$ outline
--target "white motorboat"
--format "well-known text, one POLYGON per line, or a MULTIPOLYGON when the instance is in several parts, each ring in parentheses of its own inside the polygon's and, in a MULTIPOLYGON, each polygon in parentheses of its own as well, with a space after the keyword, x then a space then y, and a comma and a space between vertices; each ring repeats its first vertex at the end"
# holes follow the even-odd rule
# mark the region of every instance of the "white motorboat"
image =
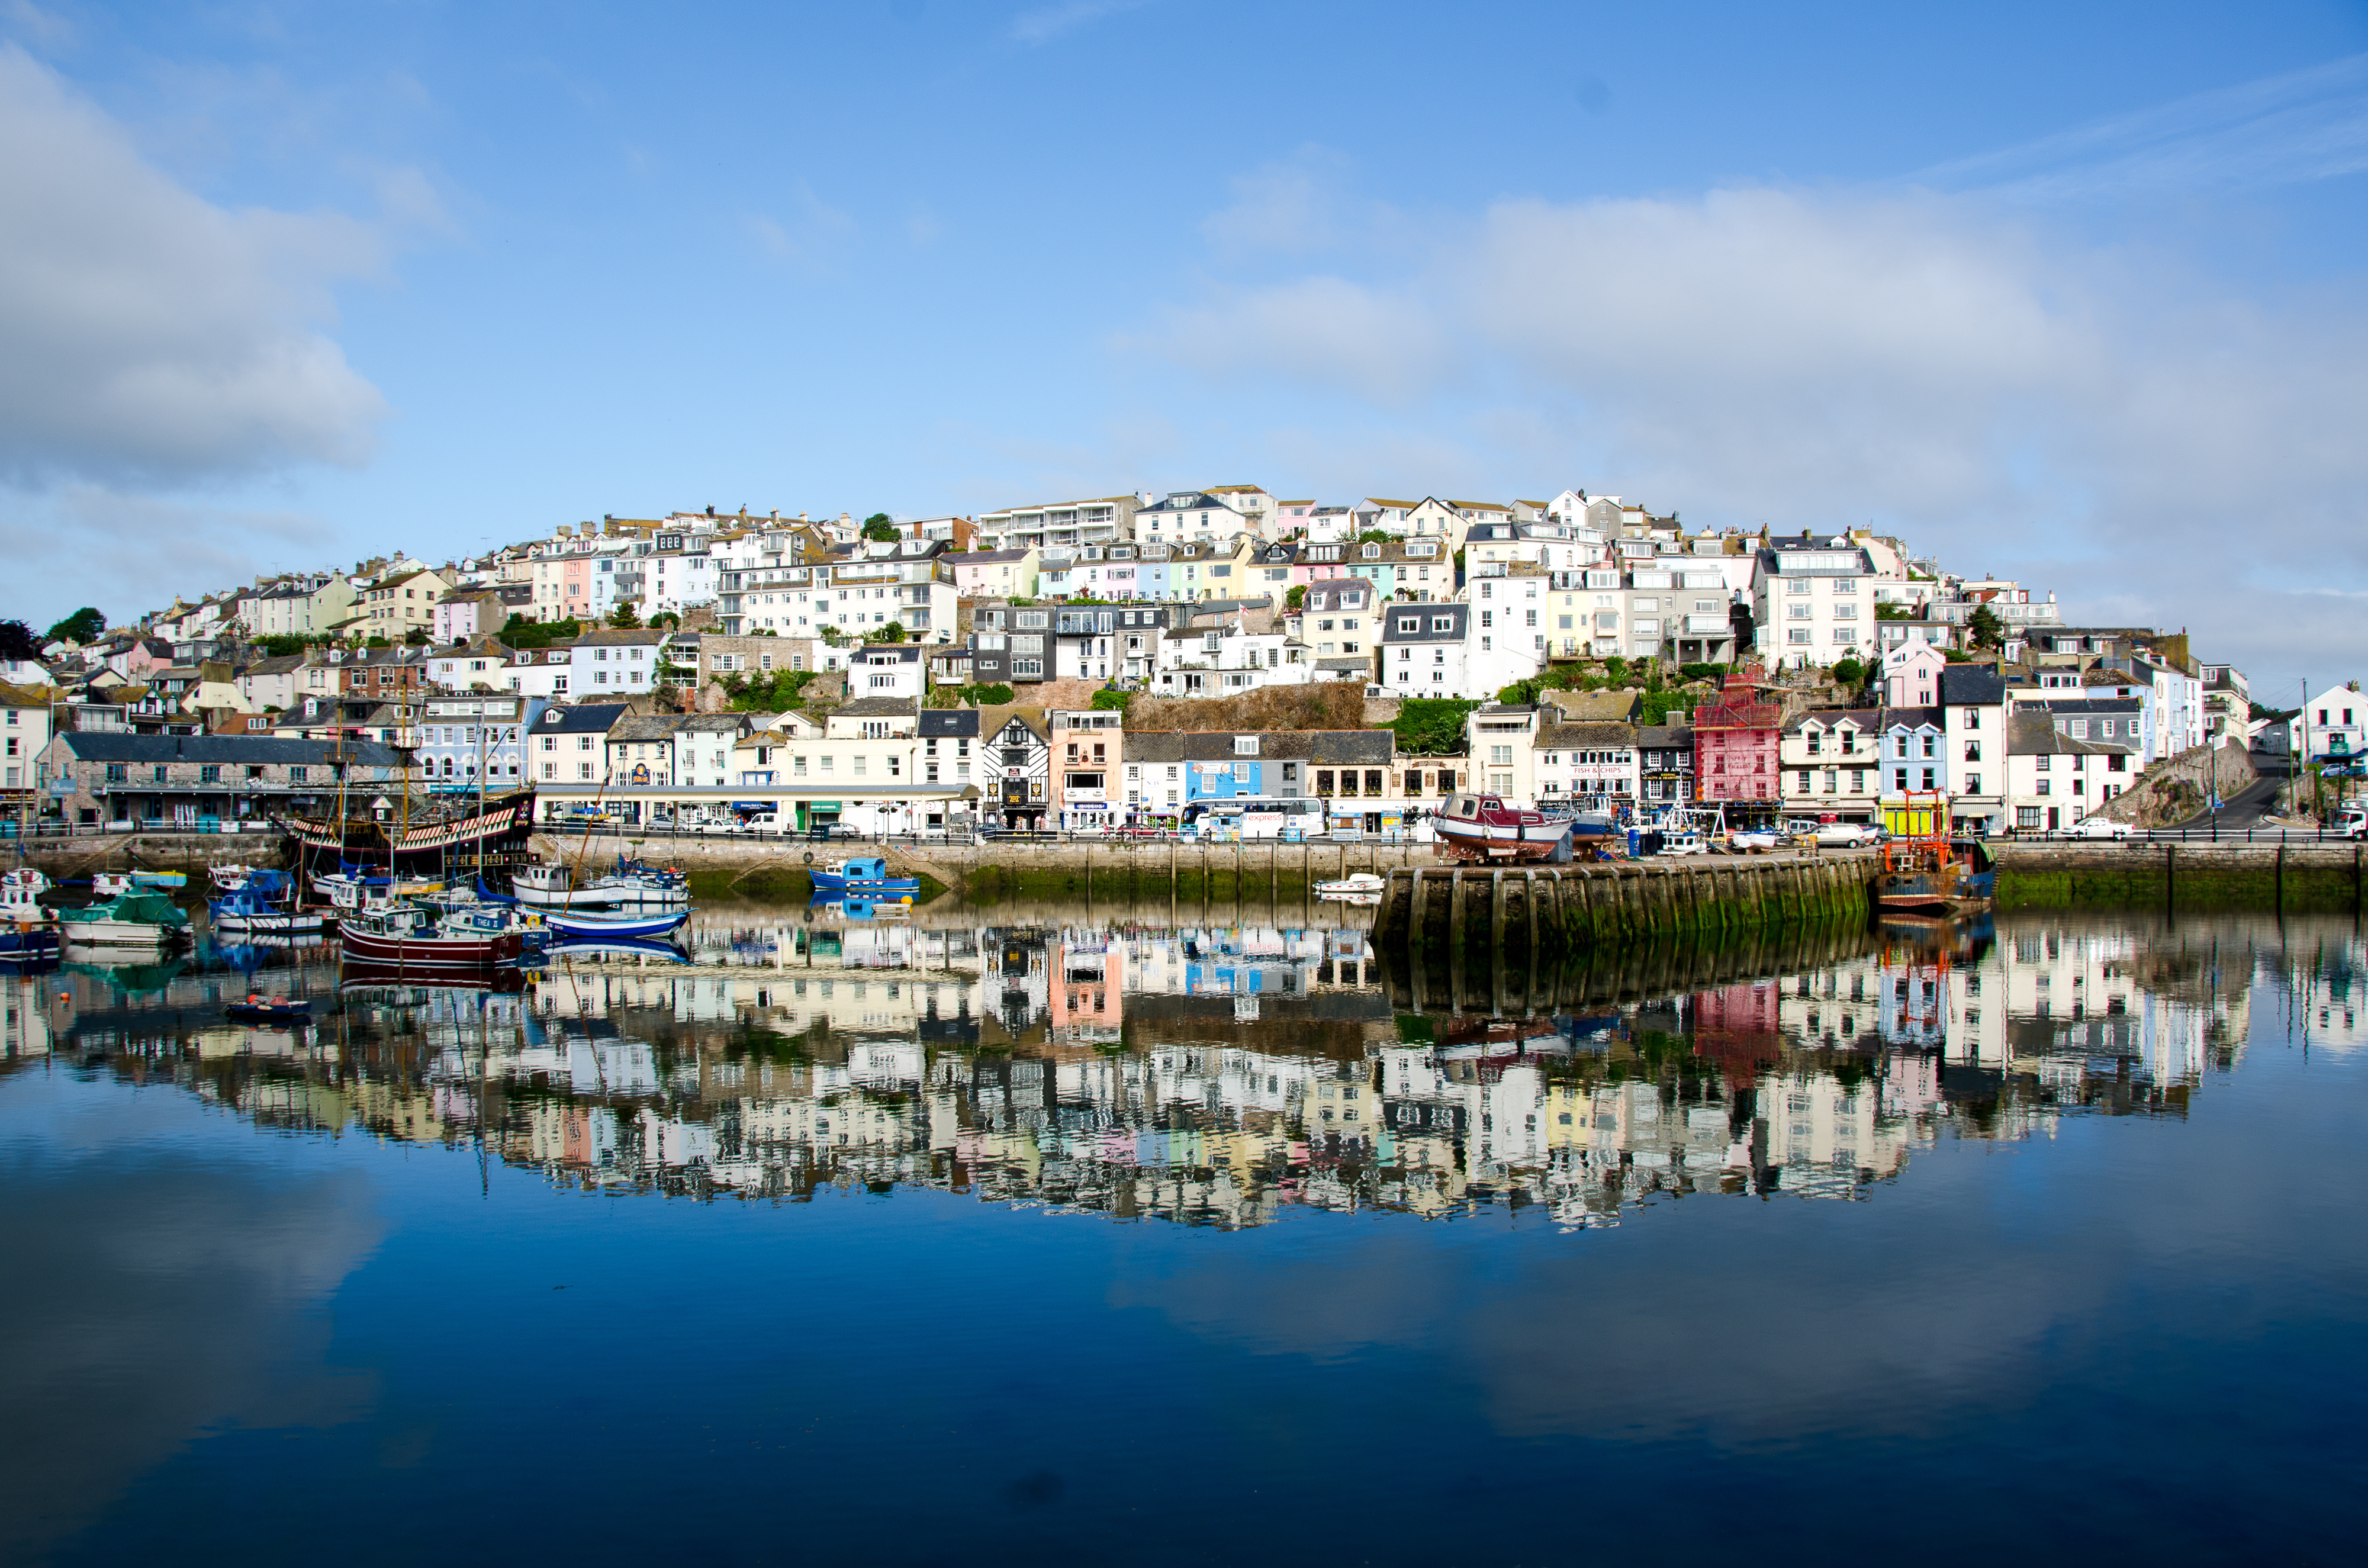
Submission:
POLYGON ((512 893, 526 907, 616 911, 687 910, 690 903, 686 878, 679 872, 621 859, 618 870, 593 878, 578 885, 571 869, 564 864, 539 863, 518 868, 512 876, 512 893))
POLYGON ((61 911, 60 930, 67 943, 92 946, 142 948, 154 950, 185 939, 189 919, 168 897, 149 890, 135 890, 83 909, 61 911))
POLYGON ((1497 795, 1457 795, 1438 810, 1430 821, 1442 846, 1452 857, 1463 859, 1527 861, 1544 859, 1554 855, 1573 832, 1575 818, 1548 816, 1536 811, 1525 809, 1497 795))

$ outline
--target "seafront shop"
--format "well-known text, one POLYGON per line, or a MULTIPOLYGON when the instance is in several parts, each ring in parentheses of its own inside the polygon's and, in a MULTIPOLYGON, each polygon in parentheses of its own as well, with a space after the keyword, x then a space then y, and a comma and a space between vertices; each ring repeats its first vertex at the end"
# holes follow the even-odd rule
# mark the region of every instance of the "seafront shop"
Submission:
POLYGON ((754 826, 776 832, 806 833, 841 828, 867 835, 894 835, 968 830, 978 824, 974 788, 916 789, 908 781, 871 787, 843 783, 825 787, 827 793, 774 784, 692 787, 542 783, 538 784, 538 820, 552 826, 580 821, 593 812, 636 827, 754 826))

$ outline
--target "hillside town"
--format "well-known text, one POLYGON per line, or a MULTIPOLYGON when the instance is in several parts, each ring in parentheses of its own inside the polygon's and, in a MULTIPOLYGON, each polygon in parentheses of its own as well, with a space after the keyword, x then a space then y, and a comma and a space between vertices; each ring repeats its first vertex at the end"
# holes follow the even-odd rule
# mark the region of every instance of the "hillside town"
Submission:
POLYGON ((1885 798, 1937 793, 1960 831, 2062 833, 2092 815, 2157 825, 2205 812, 2259 761, 2304 762, 2339 794, 2368 744, 2368 709, 2351 677, 2312 683, 2302 708, 2275 714, 2254 704, 2244 673, 2192 649, 2185 631, 2068 623, 2054 592, 1960 570, 1876 532, 1692 531, 1634 501, 1572 489, 1543 500, 1291 499, 1237 483, 913 519, 700 510, 558 526, 546 537, 437 564, 404 552, 200 593, 114 627, 84 609, 0 665, 8 816, 61 829, 257 827, 352 790, 474 796, 533 791, 541 820, 777 832, 1219 831, 1250 807, 1279 812, 1307 834, 1401 835, 1461 790, 1644 823, 1708 812, 1727 828, 1793 821, 1880 823, 1885 798))

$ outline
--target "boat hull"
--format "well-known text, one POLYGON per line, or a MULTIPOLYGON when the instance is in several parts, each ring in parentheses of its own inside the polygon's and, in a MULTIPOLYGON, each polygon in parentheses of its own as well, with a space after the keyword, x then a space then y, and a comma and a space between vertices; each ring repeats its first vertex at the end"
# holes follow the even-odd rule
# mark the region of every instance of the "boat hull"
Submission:
POLYGON ((467 971, 487 969, 519 959, 525 948, 522 935, 513 932, 489 937, 391 935, 354 928, 346 930, 341 937, 344 956, 358 962, 411 972, 467 971))
POLYGON ((74 921, 62 921, 60 930, 66 942, 85 946, 159 949, 178 940, 181 933, 175 927, 135 922, 113 920, 74 921))
POLYGON ((218 914, 212 917, 212 924, 218 930, 254 933, 282 934, 313 933, 323 931, 324 925, 324 915, 314 913, 270 913, 251 915, 218 914))
POLYGON ((545 923, 552 931, 572 937, 655 938, 671 933, 688 921, 688 911, 638 916, 592 915, 555 910, 543 915, 545 923))
POLYGON ((520 906, 538 909, 621 910, 631 911, 688 909, 690 901, 687 888, 601 886, 567 890, 539 889, 515 884, 512 895, 520 906))
POLYGON ((867 894, 876 897, 916 897, 919 890, 919 880, 890 878, 876 879, 846 877, 836 873, 815 870, 811 875, 815 893, 824 896, 841 893, 867 894))
POLYGON ((1473 821, 1435 817, 1432 824, 1444 849, 1462 858, 1522 862, 1550 858, 1569 834, 1568 822, 1550 824, 1551 832, 1533 833, 1514 825, 1497 825, 1473 821))
POLYGON ((0 927, 0 959, 18 960, 55 957, 62 948, 60 935, 55 927, 0 927))

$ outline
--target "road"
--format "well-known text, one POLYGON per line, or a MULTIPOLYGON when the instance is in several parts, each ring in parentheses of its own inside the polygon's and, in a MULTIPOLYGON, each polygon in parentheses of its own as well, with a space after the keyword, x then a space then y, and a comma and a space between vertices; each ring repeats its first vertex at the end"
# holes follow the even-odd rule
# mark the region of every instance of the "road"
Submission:
MULTIPOLYGON (((2285 781, 2281 776, 2265 776, 2237 794, 2226 799, 2216 815, 2218 827, 2223 830, 2241 830, 2257 824, 2272 808, 2285 781)), ((2205 829, 2214 826, 2215 813, 2207 811, 2185 822, 2172 825, 2181 828, 2205 829)))

